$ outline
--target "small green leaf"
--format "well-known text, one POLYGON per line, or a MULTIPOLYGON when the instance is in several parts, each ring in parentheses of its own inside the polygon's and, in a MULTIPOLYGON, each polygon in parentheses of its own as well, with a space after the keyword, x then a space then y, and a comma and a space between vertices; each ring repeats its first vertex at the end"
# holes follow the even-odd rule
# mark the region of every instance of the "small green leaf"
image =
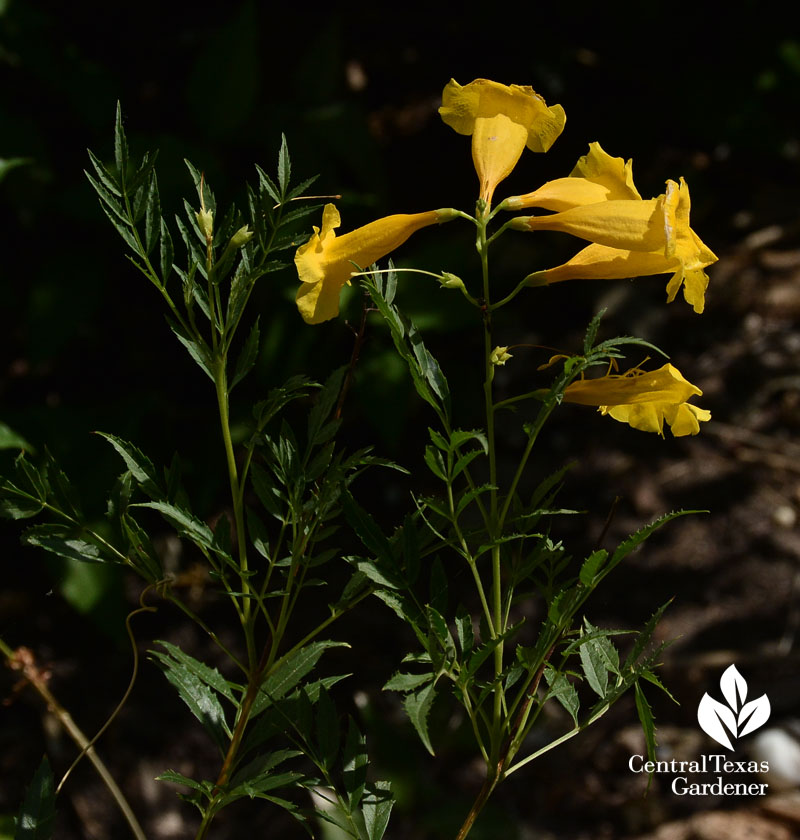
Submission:
POLYGON ((64 558, 86 562, 107 562, 109 558, 105 557, 98 546, 80 538, 75 534, 81 531, 68 525, 52 524, 40 524, 32 527, 25 531, 22 537, 23 542, 30 545, 37 546, 64 558))
POLYGON ((229 390, 231 390, 248 374, 255 364, 258 356, 260 339, 259 324, 260 319, 257 318, 251 329, 237 362, 234 375, 229 390))
MULTIPOLYGON (((168 655, 175 661, 183 665, 206 685, 235 704, 238 702, 233 690, 234 685, 223 678, 216 668, 211 668, 203 663, 187 654, 175 645, 162 640, 157 640, 157 643, 166 649, 168 655)), ((167 657, 159 651, 151 651, 150 653, 160 659, 167 657)))
POLYGON ((638 680, 634 683, 635 701, 637 712, 645 737, 646 747, 648 759, 655 761, 657 744, 655 730, 655 720, 649 703, 646 698, 638 680))
POLYGON ((153 499, 162 499, 164 494, 159 485, 157 472, 152 462, 137 448, 131 443, 111 434, 100 432, 95 433, 107 440, 119 454, 125 462, 126 466, 143 491, 153 499))
POLYGON ((382 689, 403 692, 411 691, 431 681, 435 675, 430 673, 426 674, 417 674, 403 673, 397 672, 386 683, 382 689))
POLYGON ((327 640, 314 642, 307 645, 280 662, 275 669, 267 677, 262 684, 259 695, 253 706, 252 717, 257 714, 275 701, 283 697, 290 691, 315 667, 325 650, 336 647, 350 647, 346 643, 327 640))
POLYGON ((46 756, 42 760, 27 790, 18 815, 14 840, 52 840, 55 821, 55 788, 53 775, 46 756))
POLYGON ((549 686, 548 697, 555 697, 558 701, 570 715, 577 726, 578 722, 578 714, 580 703, 577 692, 565 675, 549 665, 547 665, 544 672, 545 679, 549 686))
POLYGON ((34 452, 33 447, 21 436, 12 430, 9 426, 4 423, 0 422, 0 449, 16 449, 25 450, 29 452, 34 452))
POLYGON ((584 562, 581 567, 579 574, 579 579, 582 584, 586 586, 591 586, 595 583, 595 578, 608 556, 608 552, 602 549, 593 552, 584 562))
POLYGON ((366 746, 366 738, 359 730, 353 718, 349 716, 347 733, 342 758, 344 788, 348 796, 348 803, 351 811, 358 806, 364 790, 368 765, 368 756, 366 746))
POLYGON ((368 786, 368 791, 363 800, 362 811, 368 840, 381 840, 387 828, 394 802, 391 792, 391 786, 389 782, 379 781, 368 786))
POLYGON ((188 511, 169 503, 161 501, 136 503, 130 507, 139 507, 148 508, 158 511, 178 532, 182 536, 205 548, 215 550, 219 549, 211 528, 188 511))
POLYGON ((122 122, 122 115, 121 104, 118 100, 116 108, 115 127, 115 139, 114 143, 116 168, 119 175, 120 183, 124 185, 128 163, 128 146, 122 122))
POLYGON ((197 675, 194 668, 179 660, 158 651, 151 651, 151 655, 161 666, 168 680, 177 690, 181 698, 193 714, 211 736, 224 756, 231 734, 226 720, 224 711, 215 693, 197 675))
POLYGON ((285 196, 288 190, 291 173, 291 165, 287 142, 284 133, 281 136, 281 145, 278 157, 278 179, 280 187, 281 196, 285 196))
POLYGON ((601 699, 605 697, 608 689, 608 670, 605 664, 604 658, 600 653, 596 644, 596 640, 590 640, 579 647, 579 655, 583 671, 589 685, 601 699))
POLYGON ((403 704, 410 720, 417 732, 423 744, 431 755, 435 755, 429 736, 428 725, 428 718, 435 696, 435 681, 418 691, 407 695, 404 699, 403 704))
POLYGON ((316 725, 317 743, 319 747, 319 757, 324 767, 329 770, 332 768, 338 754, 341 735, 338 716, 335 706, 327 690, 321 687, 316 712, 316 725))

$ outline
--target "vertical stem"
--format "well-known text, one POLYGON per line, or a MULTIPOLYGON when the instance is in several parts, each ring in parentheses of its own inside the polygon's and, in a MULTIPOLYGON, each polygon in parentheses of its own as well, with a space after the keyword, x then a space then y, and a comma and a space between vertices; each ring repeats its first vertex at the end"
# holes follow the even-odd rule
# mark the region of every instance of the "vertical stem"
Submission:
POLYGON ((247 543, 244 523, 242 489, 240 485, 230 429, 229 414, 229 400, 226 370, 226 359, 224 354, 217 359, 215 374, 215 383, 222 435, 226 456, 234 515, 235 527, 237 535, 241 584, 243 596, 241 619, 244 627, 248 652, 248 660, 251 669, 255 663, 255 649, 252 628, 250 624, 252 608, 248 575, 247 543))
MULTIPOLYGON (((495 438, 493 391, 494 366, 491 361, 492 339, 491 307, 486 229, 488 220, 487 209, 478 207, 478 235, 477 246, 481 261, 483 285, 483 313, 485 368, 484 393, 489 463, 489 482, 492 487, 490 491, 489 538, 495 542, 498 538, 498 510, 497 465, 495 438)), ((495 648, 493 656, 496 685, 494 693, 493 717, 492 759, 496 761, 502 741, 503 694, 500 679, 503 669, 504 652, 502 641, 495 648)), ((503 633, 502 585, 500 547, 496 543, 492 549, 492 602, 494 638, 503 633)))

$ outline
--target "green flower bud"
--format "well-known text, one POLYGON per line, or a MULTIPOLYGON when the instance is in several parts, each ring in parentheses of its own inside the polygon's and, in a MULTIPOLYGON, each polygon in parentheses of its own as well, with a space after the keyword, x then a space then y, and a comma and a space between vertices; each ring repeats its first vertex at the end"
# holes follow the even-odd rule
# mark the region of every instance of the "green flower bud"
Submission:
POLYGON ((201 231, 207 239, 211 238, 213 231, 213 211, 202 209, 195 214, 201 231))
POLYGON ((235 232, 230 241, 230 245, 235 248, 240 248, 246 244, 253 236, 253 231, 250 231, 248 225, 245 225, 235 232))

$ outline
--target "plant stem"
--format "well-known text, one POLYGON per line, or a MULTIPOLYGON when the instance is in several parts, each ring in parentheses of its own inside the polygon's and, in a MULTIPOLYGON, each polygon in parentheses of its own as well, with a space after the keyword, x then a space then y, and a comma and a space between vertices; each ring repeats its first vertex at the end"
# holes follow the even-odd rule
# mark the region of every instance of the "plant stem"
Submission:
POLYGON ((0 651, 5 657, 8 665, 14 670, 21 671, 29 683, 46 702, 48 708, 80 749, 89 759, 119 808, 137 840, 146 840, 146 836, 128 802, 107 767, 97 754, 89 739, 76 724, 67 710, 61 706, 47 686, 45 677, 36 665, 32 652, 26 648, 20 647, 15 651, 0 638, 0 651))

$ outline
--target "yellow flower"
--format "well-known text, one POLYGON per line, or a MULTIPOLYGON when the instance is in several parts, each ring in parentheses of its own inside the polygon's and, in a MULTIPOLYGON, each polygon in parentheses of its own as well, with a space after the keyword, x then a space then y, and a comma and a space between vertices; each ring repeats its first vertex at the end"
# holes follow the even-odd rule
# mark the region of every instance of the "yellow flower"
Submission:
POLYGON ((502 204, 506 209, 515 210, 531 207, 538 207, 555 211, 563 211, 573 207, 613 200, 642 200, 634 185, 632 173, 632 161, 612 157, 603 150, 599 143, 593 142, 587 155, 581 157, 568 177, 548 182, 537 190, 523 195, 506 198, 502 204))
POLYGON ((581 379, 569 385, 564 392, 564 401, 578 404, 598 406, 600 412, 642 431, 656 432, 663 437, 663 426, 665 420, 675 436, 693 435, 699 433, 699 422, 711 419, 711 413, 687 402, 692 396, 702 395, 702 391, 687 381, 675 367, 668 363, 657 370, 649 372, 635 368, 621 375, 611 374, 595 379, 581 379))
POLYGON ((340 213, 332 203, 324 207, 321 229, 315 226, 311 239, 297 250, 294 261, 302 284, 295 298, 301 315, 308 324, 316 324, 335 317, 339 311, 339 297, 341 290, 355 271, 353 263, 362 267, 368 266, 401 245, 413 233, 423 227, 453 218, 453 210, 440 210, 414 214, 399 214, 385 217, 338 237, 333 231, 341 225, 340 213))
POLYGON ((717 257, 699 238, 689 225, 690 199, 688 187, 682 177, 679 183, 668 181, 666 194, 656 199, 627 201, 614 199, 589 205, 577 206, 549 216, 520 217, 512 222, 514 227, 525 230, 548 229, 570 233, 595 243, 582 250, 564 265, 529 275, 530 285, 541 285, 581 278, 602 279, 618 279, 665 273, 673 274, 667 286, 667 301, 671 303, 682 286, 685 300, 699 313, 703 313, 708 277, 703 269, 717 261, 717 257))
POLYGON ((566 118, 563 108, 559 105, 548 107, 544 99, 528 86, 504 85, 485 79, 477 79, 463 87, 453 79, 445 86, 439 111, 444 122, 460 134, 472 136, 472 156, 480 184, 480 198, 490 204, 496 186, 511 173, 526 146, 534 152, 546 152, 564 129, 566 118))

